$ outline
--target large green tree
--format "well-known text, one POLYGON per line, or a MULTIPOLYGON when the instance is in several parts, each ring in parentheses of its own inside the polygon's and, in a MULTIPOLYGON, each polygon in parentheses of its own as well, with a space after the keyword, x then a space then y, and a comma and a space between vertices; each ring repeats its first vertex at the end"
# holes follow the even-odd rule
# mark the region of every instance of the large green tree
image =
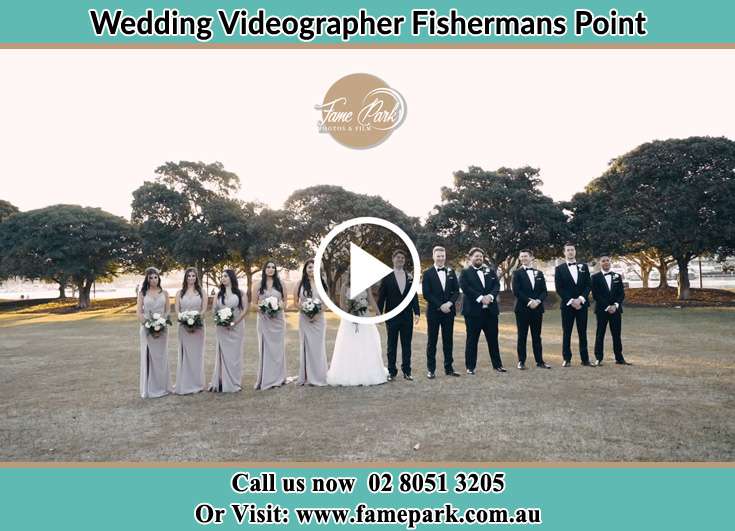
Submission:
POLYGON ((668 269, 674 262, 673 258, 660 250, 652 247, 644 240, 640 227, 639 218, 631 213, 620 215, 610 211, 610 192, 618 195, 617 200, 634 201, 634 194, 628 189, 607 192, 590 185, 582 192, 575 194, 572 199, 564 205, 570 214, 569 226, 572 237, 581 251, 590 256, 598 256, 602 253, 609 253, 617 256, 626 264, 637 267, 644 288, 648 288, 650 274, 655 268, 660 273, 659 288, 668 287, 667 278, 668 269))
MULTIPOLYGON (((393 222, 405 231, 410 238, 415 238, 421 226, 418 218, 408 216, 402 211, 381 197, 356 193, 335 185, 319 185, 296 191, 287 200, 284 207, 289 225, 286 232, 289 236, 288 242, 294 249, 298 258, 302 260, 313 257, 320 242, 333 227, 340 223, 353 218, 366 216, 377 217, 393 222)), ((349 240, 366 248, 379 259, 389 263, 392 252, 396 247, 406 247, 387 230, 364 225, 363 230, 344 233, 334 240, 325 253, 323 260, 324 272, 328 288, 332 293, 336 288, 339 280, 348 267, 349 240)))
POLYGON ((631 250, 655 249, 663 257, 672 256, 679 269, 679 300, 689 299, 690 286, 688 268, 692 258, 733 248, 735 238, 735 142, 726 138, 691 137, 646 143, 613 160, 605 173, 587 186, 586 193, 597 196, 604 208, 599 214, 611 220, 614 227, 624 220, 631 250))
POLYGON ((114 277, 118 272, 129 264, 130 257, 137 253, 137 242, 129 223, 124 219, 96 208, 86 208, 75 205, 55 205, 44 208, 15 214, 0 224, 0 248, 3 258, 3 267, 14 275, 31 279, 51 280, 59 283, 62 289, 68 279, 77 287, 79 295, 78 307, 83 308, 89 307, 91 287, 96 280, 114 277))
POLYGON ((193 266, 199 270, 200 276, 213 275, 216 267, 230 258, 231 246, 228 240, 242 236, 241 204, 230 196, 240 188, 240 181, 237 175, 226 170, 220 162, 210 163, 181 161, 177 163, 168 162, 157 168, 155 180, 146 182, 133 193, 132 213, 131 218, 139 233, 141 241, 141 254, 137 266, 140 271, 153 264, 164 271, 179 268, 193 266))
POLYGON ((500 168, 491 172, 472 165, 467 171, 455 171, 453 187, 442 187, 442 202, 433 209, 426 222, 426 229, 434 234, 449 249, 452 256, 464 256, 471 247, 478 246, 484 249, 495 266, 499 267, 506 289, 510 289, 510 276, 517 265, 517 257, 520 249, 527 248, 533 251, 535 256, 544 259, 555 256, 567 233, 566 217, 561 206, 542 193, 538 169, 529 167, 515 168, 500 168))

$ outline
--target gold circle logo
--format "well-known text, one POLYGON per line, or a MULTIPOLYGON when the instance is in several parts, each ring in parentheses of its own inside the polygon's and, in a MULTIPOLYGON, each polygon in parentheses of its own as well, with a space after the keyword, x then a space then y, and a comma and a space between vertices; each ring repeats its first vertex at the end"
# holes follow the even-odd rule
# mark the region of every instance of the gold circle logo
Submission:
POLYGON ((369 74, 359 73, 345 76, 333 84, 327 92, 322 103, 314 107, 321 112, 321 119, 318 123, 319 131, 330 134, 336 141, 348 147, 359 149, 364 149, 376 146, 386 140, 403 122, 406 116, 406 104, 402 95, 379 78, 369 74))

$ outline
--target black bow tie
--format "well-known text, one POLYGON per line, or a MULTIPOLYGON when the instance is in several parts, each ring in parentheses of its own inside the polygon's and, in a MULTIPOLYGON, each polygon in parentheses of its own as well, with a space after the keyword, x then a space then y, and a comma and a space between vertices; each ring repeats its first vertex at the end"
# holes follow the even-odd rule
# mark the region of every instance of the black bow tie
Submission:
POLYGON ((529 267, 524 267, 524 270, 527 271, 533 271, 533 268, 529 267))
POLYGON ((570 262, 572 263, 567 262, 568 267, 569 266, 572 266, 577 265, 576 262, 570 262))
POLYGON ((612 272, 607 272, 603 274, 606 276, 610 275, 610 276, 614 273, 612 272))
POLYGON ((439 272, 443 271, 446 272, 446 267, 439 267, 441 268, 437 268, 438 273, 439 272))

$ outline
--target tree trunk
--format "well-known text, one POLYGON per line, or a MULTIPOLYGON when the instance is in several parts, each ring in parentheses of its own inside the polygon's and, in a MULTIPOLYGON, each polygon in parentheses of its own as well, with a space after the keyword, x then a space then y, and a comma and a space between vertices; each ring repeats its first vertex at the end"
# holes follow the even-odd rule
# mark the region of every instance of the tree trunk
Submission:
POLYGON ((87 309, 90 305, 90 294, 94 279, 87 278, 77 283, 79 295, 78 304, 78 309, 87 309))
POLYGON ((688 272, 688 264, 691 258, 687 257, 678 257, 676 260, 679 268, 678 293, 678 300, 688 300, 690 296, 690 284, 688 272))
POLYGON ((59 298, 62 299, 66 298, 66 292, 65 294, 66 287, 66 283, 64 282, 59 282, 59 298))
POLYGON ((254 272, 247 265, 245 269, 246 283, 247 283, 246 290, 246 295, 249 302, 253 301, 252 294, 252 290, 253 278, 254 272))
POLYGON ((647 265, 641 264, 640 267, 641 273, 642 287, 647 289, 649 286, 649 279, 652 267, 647 265))
POLYGON ((661 289, 669 288, 667 279, 668 269, 668 264, 662 259, 656 267, 659 272, 660 279, 658 288, 661 289))

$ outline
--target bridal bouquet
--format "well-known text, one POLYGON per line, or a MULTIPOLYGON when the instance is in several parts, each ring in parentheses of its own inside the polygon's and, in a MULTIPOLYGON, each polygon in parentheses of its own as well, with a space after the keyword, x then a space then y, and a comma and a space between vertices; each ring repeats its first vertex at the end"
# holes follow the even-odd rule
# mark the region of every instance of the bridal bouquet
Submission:
POLYGON ((271 296, 262 300, 259 304, 259 308, 262 313, 267 316, 272 317, 276 315, 280 309, 279 301, 275 296, 271 296))
POLYGON ((155 338, 159 337, 161 333, 165 331, 166 327, 172 324, 168 317, 164 317, 159 313, 154 313, 144 321, 144 326, 148 334, 155 338))
POLYGON ((234 314, 231 308, 225 307, 214 312, 214 318, 216 326, 230 327, 234 325, 234 314))
POLYGON ((202 317, 199 311, 183 311, 178 314, 178 322, 185 327, 188 332, 193 333, 194 331, 203 327, 202 317))
POLYGON ((367 313, 368 309, 368 303, 367 299, 363 297, 358 298, 350 300, 349 309, 349 313, 353 315, 359 316, 363 316, 367 313))
POLYGON ((321 303, 318 299, 310 298, 306 298, 300 305, 301 312, 308 317, 312 318, 318 314, 321 310, 321 303))

